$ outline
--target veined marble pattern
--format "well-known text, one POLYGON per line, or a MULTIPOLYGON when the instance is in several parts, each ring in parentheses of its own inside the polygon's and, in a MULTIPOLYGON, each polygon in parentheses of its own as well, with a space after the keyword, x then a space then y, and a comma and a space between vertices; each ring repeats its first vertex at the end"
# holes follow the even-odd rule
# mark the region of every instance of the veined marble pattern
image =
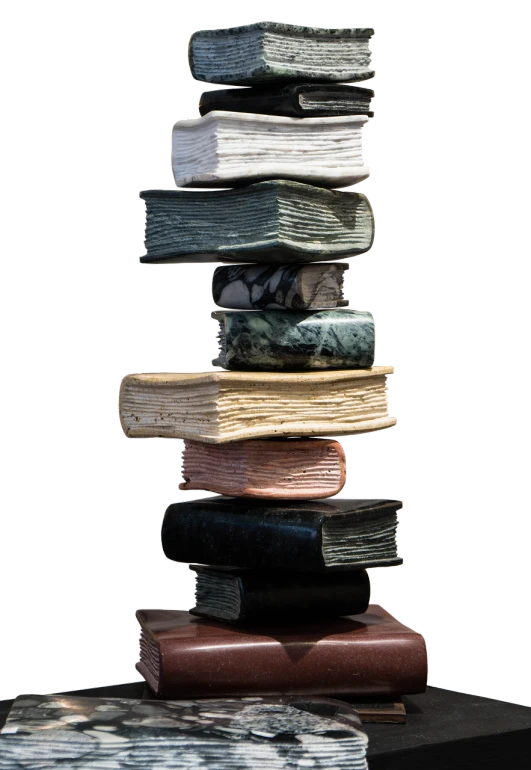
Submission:
POLYGON ((362 369, 371 367, 374 360, 375 334, 373 317, 369 312, 350 310, 323 310, 303 312, 268 311, 248 312, 231 312, 215 311, 211 316, 220 323, 219 339, 220 355, 212 364, 231 370, 272 371, 299 371, 311 369, 362 369))
POLYGON ((368 742, 356 712, 346 704, 323 698, 289 697, 274 699, 260 697, 175 701, 147 701, 123 699, 25 695, 16 699, 0 736, 0 767, 9 770, 47 770, 51 768, 105 770, 155 770, 202 770, 280 770, 287 767, 340 768, 366 770, 365 756, 368 742))
POLYGON ((342 295, 343 275, 348 268, 348 264, 313 264, 309 265, 290 265, 276 266, 252 265, 224 266, 216 269, 213 278, 213 300, 221 307, 245 310, 266 310, 279 309, 302 310, 320 308, 334 308, 349 305, 342 295))

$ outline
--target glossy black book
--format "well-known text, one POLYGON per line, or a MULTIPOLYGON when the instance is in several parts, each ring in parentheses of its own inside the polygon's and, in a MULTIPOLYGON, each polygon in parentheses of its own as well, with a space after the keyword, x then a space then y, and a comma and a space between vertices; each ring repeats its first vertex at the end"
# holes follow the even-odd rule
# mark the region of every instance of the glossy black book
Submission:
POLYGON ((363 568, 346 572, 316 573, 246 569, 190 565, 190 569, 196 572, 196 607, 189 611, 193 614, 228 623, 255 622, 296 618, 300 619, 363 614, 367 609, 370 598, 370 583, 368 574, 363 568))
POLYGON ((374 90, 340 84, 312 83, 292 83, 281 86, 223 89, 205 92, 200 96, 199 111, 202 116, 213 110, 221 110, 235 112, 243 112, 293 117, 320 117, 350 115, 363 115, 374 116, 369 107, 374 94, 374 90))
POLYGON ((170 559, 181 562, 262 569, 283 569, 320 572, 402 564, 396 553, 397 510, 402 507, 401 502, 393 500, 354 500, 336 499, 312 501, 258 500, 218 496, 210 498, 173 504, 167 509, 162 526, 162 544, 165 555, 170 559))

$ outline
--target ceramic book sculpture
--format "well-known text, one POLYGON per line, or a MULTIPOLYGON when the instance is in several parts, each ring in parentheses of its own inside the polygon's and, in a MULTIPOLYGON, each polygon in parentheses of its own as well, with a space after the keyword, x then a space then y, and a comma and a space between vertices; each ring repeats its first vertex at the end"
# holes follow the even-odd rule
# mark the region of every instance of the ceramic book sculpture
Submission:
MULTIPOLYGON (((361 154, 361 128, 369 119, 372 91, 343 83, 372 77, 368 44, 372 29, 321 30, 265 22, 245 27, 196 33, 190 41, 190 65, 196 79, 251 87, 211 91, 201 96, 200 118, 176 122, 172 137, 172 166, 177 187, 227 187, 222 190, 148 191, 140 194, 146 205, 146 254, 140 262, 228 262, 213 272, 212 298, 221 309, 212 314, 218 326, 219 356, 213 363, 229 371, 127 375, 121 383, 119 411, 123 431, 130 438, 154 437, 184 439, 182 490, 207 490, 220 496, 177 502, 168 507, 162 523, 162 551, 173 562, 191 563, 196 579, 196 605, 191 611, 150 609, 137 612, 141 633, 139 670, 156 698, 247 697, 336 694, 364 699, 393 698, 425 690, 427 665, 424 639, 370 601, 369 569, 401 565, 396 539, 400 501, 383 499, 341 499, 335 496, 347 481, 344 450, 332 437, 385 429, 396 424, 387 407, 386 379, 393 367, 375 365, 375 323, 369 311, 344 309, 343 278, 347 266, 332 261, 369 251, 374 238, 374 217, 364 194, 329 189, 356 183, 369 175, 361 154)), ((275 767, 320 767, 316 752, 298 756, 285 753, 275 767)), ((332 741, 323 767, 343 767, 332 741)), ((356 472, 363 474, 363 437, 358 437, 356 472)), ((257 736, 279 741, 276 729, 258 728, 257 736)), ((269 766, 251 751, 247 761, 259 769, 269 766)), ((348 767, 358 768, 356 751, 351 752, 348 767)), ((220 767, 209 755, 202 767, 220 767)), ((315 737, 303 737, 303 742, 318 748, 315 737)))
POLYGON ((189 61, 193 77, 201 81, 239 85, 253 85, 260 83, 313 80, 335 82, 359 81, 373 77, 374 72, 371 68, 369 41, 375 30, 366 28, 354 29, 323 29, 268 22, 263 22, 229 29, 198 31, 191 37, 189 48, 189 61))
POLYGON ((213 110, 223 110, 235 112, 245 112, 293 117, 323 117, 358 114, 373 116, 369 106, 375 93, 369 89, 345 85, 321 83, 290 83, 285 85, 238 89, 215 90, 203 93, 200 100, 199 109, 202 116, 213 110))
POLYGON ((158 702, 127 699, 56 696, 24 695, 16 699, 1 732, 0 768, 35 770, 58 768, 86 770, 197 770, 201 768, 216 770, 280 770, 285 767, 337 768, 341 770, 367 770, 366 753, 368 742, 356 712, 348 704, 330 699, 295 696, 271 699, 256 697, 251 700, 243 699, 158 702))
POLYGON ((359 569, 346 572, 318 573, 216 567, 191 565, 191 569, 196 572, 196 607, 190 610, 191 614, 230 623, 288 620, 298 617, 303 621, 321 616, 326 617, 361 614, 367 610, 370 596, 370 584, 368 574, 365 570, 359 569))
POLYGON ((185 441, 182 472, 185 482, 179 485, 181 489, 202 489, 230 496, 295 499, 307 499, 329 497, 340 492, 346 480, 345 453, 337 441, 318 439, 290 439, 285 440, 256 440, 238 441, 222 444, 208 444, 195 441, 185 441))
POLYGON ((300 312, 288 311, 231 312, 217 311, 211 314, 219 323, 219 355, 212 364, 231 370, 278 371, 301 371, 313 369, 369 369, 373 365, 375 340, 373 316, 367 312, 351 310, 325 310, 300 312))
POLYGON ((213 279, 213 298, 217 305, 227 308, 246 310, 304 310, 320 308, 336 308, 348 305, 348 301, 343 298, 343 274, 348 268, 348 264, 324 264, 278 266, 248 265, 226 266, 216 268, 213 279))
POLYGON ((368 121, 368 116, 353 116, 301 119, 248 113, 213 111, 201 118, 176 122, 173 129, 172 160, 174 178, 178 187, 223 187, 279 178, 289 179, 325 187, 342 187, 357 183, 369 176, 369 169, 364 166, 361 148, 361 135, 363 124, 368 121))
POLYGON ((251 567, 263 569, 294 569, 313 572, 348 570, 378 566, 392 566, 401 564, 396 545, 397 512, 402 506, 402 502, 390 500, 358 500, 332 499, 324 501, 298 502, 286 500, 268 501, 226 497, 222 496, 170 505, 165 514, 162 529, 162 544, 165 555, 172 560, 184 562, 196 562, 209 565, 251 567))
POLYGON ((390 696, 419 692, 425 689, 427 670, 426 651, 423 637, 403 625, 377 605, 369 605, 367 612, 359 615, 275 624, 235 626, 195 617, 183 611, 141 610, 136 613, 141 627, 140 659, 137 668, 157 696, 164 698, 291 694, 350 696, 390 696))
POLYGON ((119 405, 122 428, 128 437, 159 437, 189 439, 211 443, 218 443, 255 438, 326 436, 337 436, 382 429, 395 425, 396 420, 388 415, 386 387, 386 376, 392 373, 392 367, 373 367, 367 370, 354 370, 286 373, 282 372, 216 372, 184 374, 135 374, 126 376, 122 382, 119 405))
POLYGON ((363 194, 330 190, 286 180, 272 180, 230 190, 214 191, 149 191, 141 193, 146 205, 146 253, 141 262, 177 262, 240 261, 258 263, 303 263, 337 259, 362 253, 371 247, 374 236, 374 218, 369 202, 363 194))

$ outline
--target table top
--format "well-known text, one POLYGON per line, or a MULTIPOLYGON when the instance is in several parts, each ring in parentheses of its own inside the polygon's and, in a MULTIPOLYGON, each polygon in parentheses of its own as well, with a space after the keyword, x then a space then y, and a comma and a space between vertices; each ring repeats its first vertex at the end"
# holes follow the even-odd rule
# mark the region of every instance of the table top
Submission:
MULTIPOLYGON (((480 770, 497 770, 501 767, 509 767, 513 770, 528 770, 531 765, 531 708, 470 695, 429 687, 425 694, 403 697, 408 719, 405 724, 366 724, 365 728, 369 736, 369 758, 370 770, 480 770)), ((63 694, 98 697, 142 698, 145 690, 144 681, 71 692, 63 694)), ((0 727, 3 725, 12 701, 1 701, 0 706, 0 727)))

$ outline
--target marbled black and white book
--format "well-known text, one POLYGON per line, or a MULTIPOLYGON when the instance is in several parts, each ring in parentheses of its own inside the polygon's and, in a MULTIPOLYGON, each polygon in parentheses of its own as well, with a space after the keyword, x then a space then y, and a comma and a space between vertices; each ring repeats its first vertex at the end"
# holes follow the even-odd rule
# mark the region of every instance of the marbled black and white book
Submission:
POLYGON ((283 264, 316 262, 322 260, 334 260, 366 252, 371 247, 374 236, 374 217, 368 200, 363 194, 331 190, 287 180, 271 180, 229 190, 207 191, 147 191, 140 194, 146 205, 146 221, 145 242, 147 253, 140 261, 145 263, 168 262, 202 262, 223 261, 283 264))
POLYGON ((314 80, 325 82, 349 82, 365 80, 375 76, 371 66, 371 54, 368 43, 375 30, 368 28, 325 29, 270 22, 260 22, 253 24, 225 29, 198 31, 192 35, 189 45, 189 63, 194 79, 215 83, 241 85, 255 85, 261 83, 314 80))
POLYGON ((362 154, 362 127, 370 119, 363 115, 303 119, 248 113, 213 111, 201 118, 179 121, 174 125, 172 137, 172 164, 175 181, 178 187, 226 187, 269 179, 284 178, 330 188, 349 186, 367 178, 370 172, 364 165, 362 154))
POLYGON ((119 408, 122 427, 126 435, 131 438, 154 437, 189 439, 215 444, 249 439, 346 435, 388 428, 396 424, 396 419, 388 415, 386 377, 394 371, 392 367, 378 366, 363 370, 330 370, 307 372, 255 372, 233 371, 193 373, 157 373, 128 375, 121 382, 119 408))
POLYGON ((187 770, 282 770, 287 767, 337 768, 343 770, 366 770, 367 738, 356 711, 346 703, 326 698, 297 696, 273 698, 258 697, 172 701, 151 701, 127 699, 61 696, 22 695, 15 700, 0 736, 0 768, 7 770, 47 770, 51 769, 78 770, 187 770))
POLYGON ((304 310, 345 307, 349 303, 343 297, 343 288, 344 272, 349 268, 348 264, 328 263, 303 265, 246 265, 222 266, 215 269, 213 279, 213 298, 216 304, 226 308, 244 310, 304 310))
POLYGON ((375 344, 375 329, 372 315, 366 311, 341 309, 337 310, 293 311, 276 310, 251 312, 245 311, 214 311, 211 317, 219 322, 219 354, 212 364, 229 370, 270 371, 301 371, 315 369, 369 369, 374 362, 375 344))

